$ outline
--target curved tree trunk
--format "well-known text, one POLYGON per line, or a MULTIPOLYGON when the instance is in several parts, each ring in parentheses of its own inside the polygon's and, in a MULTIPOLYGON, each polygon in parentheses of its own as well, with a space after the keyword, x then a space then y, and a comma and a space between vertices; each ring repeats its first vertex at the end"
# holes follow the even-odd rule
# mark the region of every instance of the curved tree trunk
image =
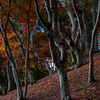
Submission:
POLYGON ((88 83, 90 84, 94 82, 95 81, 94 77, 93 68, 93 50, 95 37, 96 31, 99 24, 100 18, 100 0, 99 0, 98 5, 98 10, 97 19, 94 27, 92 33, 91 41, 91 45, 89 53, 89 62, 90 60, 89 66, 89 70, 88 83))
POLYGON ((41 15, 39 11, 39 9, 38 5, 37 0, 33 0, 35 1, 36 9, 38 15, 40 19, 47 29, 48 33, 47 36, 49 40, 49 41, 51 56, 56 67, 58 72, 60 85, 61 97, 62 100, 70 100, 71 98, 68 84, 67 73, 67 69, 66 71, 67 65, 67 52, 65 43, 62 41, 61 40, 58 34, 59 34, 58 29, 58 17, 57 4, 56 0, 50 0, 50 3, 49 0, 44 0, 46 8, 48 15, 48 20, 49 24, 45 22, 41 15), (60 47, 60 51, 59 49, 60 47), (61 53, 61 57, 60 55, 61 53))
MULTIPOLYGON (((71 100, 70 91, 68 83, 67 72, 67 53, 66 46, 64 45, 61 46, 61 50, 62 54, 61 52, 61 57, 60 59, 60 54, 59 49, 55 46, 53 37, 49 35, 50 36, 49 40, 50 48, 51 55, 53 59, 53 63, 54 62, 57 69, 58 74, 59 78, 60 86, 61 100, 71 100)), ((50 33, 51 35, 51 32, 50 33)))
POLYGON ((14 60, 11 53, 11 50, 8 43, 7 38, 5 40, 4 38, 5 48, 7 55, 9 61, 12 67, 12 70, 15 81, 17 89, 17 100, 23 100, 23 95, 21 87, 18 73, 16 69, 16 64, 15 66, 14 60))
MULTIPOLYGON (((0 30, 2 37, 4 41, 5 47, 5 49, 7 56, 8 59, 11 64, 12 68, 13 76, 14 77, 17 89, 17 100, 23 100, 23 95, 22 90, 20 84, 19 76, 17 70, 16 71, 16 66, 14 60, 12 56, 11 50, 9 46, 8 39, 6 35, 6 30, 9 17, 9 13, 8 12, 6 19, 6 23, 3 30, 0 30)), ((2 29, 1 25, 0 28, 2 29)))
MULTIPOLYGON (((91 15, 93 15, 92 19, 93 27, 94 27, 96 20, 96 0, 93 0, 93 14, 91 15)), ((98 50, 98 33, 96 33, 95 36, 94 47, 96 53, 98 50)))
POLYGON ((75 0, 71 0, 72 2, 73 7, 77 17, 79 27, 80 31, 80 42, 79 53, 78 53, 80 57, 80 53, 81 55, 80 59, 79 57, 80 60, 78 61, 82 61, 79 63, 85 64, 86 63, 84 55, 85 43, 85 30, 84 28, 85 24, 84 26, 85 22, 85 18, 83 21, 82 17, 82 13, 84 16, 85 10, 84 11, 85 7, 86 0, 84 0, 84 2, 81 0, 79 2, 81 8, 79 9, 77 6, 77 4, 75 0))

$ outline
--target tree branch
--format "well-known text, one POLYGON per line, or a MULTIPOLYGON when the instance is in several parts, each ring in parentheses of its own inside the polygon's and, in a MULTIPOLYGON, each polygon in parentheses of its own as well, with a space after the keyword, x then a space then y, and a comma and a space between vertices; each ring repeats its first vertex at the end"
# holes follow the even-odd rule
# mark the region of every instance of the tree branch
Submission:
POLYGON ((20 46, 22 53, 23 57, 26 58, 25 56, 25 52, 24 51, 22 42, 15 29, 13 24, 10 20, 9 18, 9 21, 12 26, 14 32, 17 37, 18 40, 20 44, 20 46))
POLYGON ((38 4, 37 0, 34 0, 36 8, 36 11, 39 18, 45 27, 49 30, 50 30, 50 28, 48 24, 48 23, 45 22, 40 13, 38 4))

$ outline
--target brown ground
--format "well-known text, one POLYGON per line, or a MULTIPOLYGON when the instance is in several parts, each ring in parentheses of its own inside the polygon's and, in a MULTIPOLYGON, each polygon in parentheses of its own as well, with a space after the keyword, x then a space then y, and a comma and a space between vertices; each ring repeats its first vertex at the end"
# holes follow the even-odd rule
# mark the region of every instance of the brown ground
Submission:
MULTIPOLYGON (((73 100, 100 100, 100 52, 94 55, 94 74, 96 81, 94 84, 88 85, 87 81, 88 77, 88 67, 89 69, 88 57, 87 59, 87 63, 83 66, 82 67, 68 72, 68 76, 70 88, 70 93, 73 100)), ((31 87, 29 84, 28 89, 27 96, 28 100, 60 100, 60 93, 59 82, 57 72, 53 73, 53 74, 46 77, 38 81, 33 85, 31 87)), ((16 100, 17 93, 15 89, 14 91, 9 92, 8 94, 4 96, 0 96, 0 100, 16 100)))

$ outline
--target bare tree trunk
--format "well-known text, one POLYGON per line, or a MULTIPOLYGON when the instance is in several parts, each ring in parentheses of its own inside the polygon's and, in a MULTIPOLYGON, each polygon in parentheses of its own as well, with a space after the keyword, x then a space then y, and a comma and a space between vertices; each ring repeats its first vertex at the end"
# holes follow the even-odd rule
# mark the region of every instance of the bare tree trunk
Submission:
POLYGON ((4 38, 5 48, 9 62, 11 63, 13 75, 14 77, 17 89, 17 100, 23 100, 23 94, 21 89, 19 77, 18 73, 16 69, 16 64, 15 66, 14 59, 13 60, 11 52, 7 39, 6 37, 6 41, 4 38))
POLYGON ((30 29, 29 24, 29 19, 30 21, 29 15, 31 8, 31 4, 32 0, 30 0, 28 13, 27 14, 27 35, 28 33, 27 38, 27 45, 26 52, 25 65, 25 83, 24 96, 24 100, 26 100, 27 88, 28 83, 27 82, 27 76, 28 72, 29 58, 29 51, 30 37, 30 32, 29 27, 30 29))
MULTIPOLYGON (((13 74, 15 80, 16 86, 17 87, 17 100, 23 100, 23 93, 22 93, 21 86, 20 86, 20 80, 19 79, 18 73, 16 69, 16 66, 13 57, 12 56, 11 50, 9 46, 8 39, 6 34, 6 29, 8 24, 8 19, 9 19, 9 13, 7 14, 7 16, 6 16, 6 21, 4 27, 2 27, 2 24, 0 23, 0 32, 1 32, 1 34, 4 41, 4 44, 5 44, 5 50, 7 55, 7 57, 10 63, 11 63, 13 74)), ((8 0, 8 2, 10 6, 10 0, 8 0)), ((2 5, 0 4, 1 9, 2 8, 2 5)), ((1 22, 2 22, 2 21, 1 22)))
POLYGON ((91 41, 91 45, 89 53, 89 62, 90 60, 89 66, 89 70, 88 83, 90 84, 94 82, 95 81, 94 77, 93 68, 93 50, 95 37, 96 31, 99 24, 100 18, 100 0, 99 0, 98 5, 98 10, 97 19, 94 27, 92 33, 91 41))
MULTIPOLYGON (((18 73, 18 60, 19 54, 18 52, 16 59, 15 58, 16 65, 16 69, 18 73)), ((22 82, 20 76, 19 77, 21 87, 22 86, 22 82)))
POLYGON ((38 5, 37 0, 33 0, 35 1, 36 9, 38 15, 40 19, 47 29, 48 33, 47 36, 49 40, 50 50, 53 61, 58 71, 60 85, 61 97, 62 100, 70 100, 71 98, 68 84, 67 73, 67 69, 66 71, 67 65, 67 52, 65 43, 62 41, 61 40, 58 34, 59 34, 58 29, 58 17, 57 4, 56 0, 50 0, 50 3, 49 0, 44 0, 46 8, 48 15, 48 20, 49 24, 45 22, 41 15, 39 11, 39 9, 38 5), (60 51, 59 49, 60 47, 60 51), (61 53, 61 57, 60 55, 61 53))
MULTIPOLYGON (((28 73, 31 85, 35 83, 35 81, 32 73, 30 69, 30 64, 29 62, 28 69, 28 73)), ((29 59, 29 61, 30 61, 30 60, 29 59)))
POLYGON ((59 78, 60 86, 61 100, 70 100, 71 99, 69 87, 68 83, 67 72, 67 57, 66 46, 63 45, 61 49, 63 50, 61 50, 62 54, 61 52, 61 58, 59 57, 60 55, 59 49, 55 46, 54 41, 52 35, 50 39, 49 38, 50 49, 53 60, 54 64, 55 63, 57 70, 59 78), (57 51, 57 55, 56 53, 57 51))
MULTIPOLYGON (((93 24, 93 28, 94 27, 96 19, 96 0, 93 0, 93 15, 92 13, 93 17, 92 20, 93 24)), ((98 50, 98 33, 96 33, 95 36, 94 47, 96 53, 98 50)))
POLYGON ((68 79, 66 74, 67 74, 66 66, 62 66, 59 68, 57 68, 59 78, 60 84, 60 88, 61 96, 61 100, 70 100, 71 96, 70 98, 70 92, 69 88, 68 79), (64 69, 64 67, 65 67, 65 68, 64 69))
POLYGON ((77 26, 77 20, 74 16, 72 12, 71 7, 68 1, 69 0, 63 0, 66 6, 70 20, 71 20, 72 26, 71 34, 72 40, 75 40, 76 34, 77 34, 76 31, 77 33, 77 28, 78 24, 77 26))
POLYGON ((95 36, 94 47, 95 52, 99 51, 98 50, 98 31, 95 36))
POLYGON ((82 11, 82 18, 84 29, 85 38, 84 36, 85 40, 85 45, 86 43, 85 48, 85 55, 89 55, 90 46, 91 42, 91 31, 90 27, 87 16, 85 9, 85 7, 82 11))
POLYGON ((9 72, 9 63, 8 61, 6 65, 7 67, 7 72, 8 84, 8 91, 7 89, 8 93, 11 89, 11 84, 9 72))
POLYGON ((81 8, 79 9, 77 6, 77 5, 76 1, 72 0, 71 0, 72 2, 73 7, 77 17, 79 27, 80 31, 80 42, 79 53, 76 53, 80 55, 76 57, 80 57, 79 60, 80 58, 80 62, 82 59, 82 62, 79 63, 85 64, 86 61, 85 60, 84 54, 85 44, 85 32, 84 34, 85 30, 84 28, 85 24, 84 26, 86 20, 84 19, 86 18, 82 19, 82 13, 84 16, 85 11, 85 8, 86 0, 84 0, 84 2, 81 0, 79 2, 81 8), (80 56, 81 53, 81 57, 80 56))
POLYGON ((23 100, 23 94, 21 89, 20 82, 17 71, 15 67, 15 65, 12 61, 11 63, 13 74, 15 81, 17 89, 17 100, 23 100))

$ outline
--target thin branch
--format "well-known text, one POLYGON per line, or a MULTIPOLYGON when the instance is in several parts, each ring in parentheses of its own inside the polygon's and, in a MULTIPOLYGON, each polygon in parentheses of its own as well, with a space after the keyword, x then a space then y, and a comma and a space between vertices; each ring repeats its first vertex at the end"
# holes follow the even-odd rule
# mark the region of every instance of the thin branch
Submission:
POLYGON ((40 13, 40 12, 37 0, 34 0, 36 8, 36 11, 39 18, 45 27, 49 30, 50 30, 50 28, 48 24, 48 23, 45 22, 40 13))
POLYGON ((48 14, 48 20, 50 23, 50 19, 52 15, 52 12, 51 12, 49 0, 44 0, 46 9, 48 14))
POLYGON ((9 18, 9 21, 12 26, 14 32, 17 37, 18 40, 20 44, 20 46, 22 53, 23 57, 26 58, 25 56, 25 52, 24 51, 22 42, 20 38, 15 29, 13 24, 10 20, 9 18))

